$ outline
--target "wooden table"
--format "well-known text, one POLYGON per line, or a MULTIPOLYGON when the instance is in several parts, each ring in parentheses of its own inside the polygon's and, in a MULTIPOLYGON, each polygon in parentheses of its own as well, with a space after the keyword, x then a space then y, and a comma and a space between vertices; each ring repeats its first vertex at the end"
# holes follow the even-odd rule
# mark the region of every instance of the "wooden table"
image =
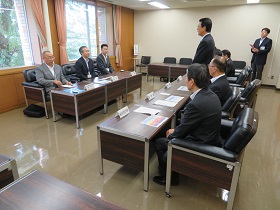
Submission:
POLYGON ((171 78, 176 78, 181 75, 182 76, 186 74, 186 70, 188 66, 188 65, 177 64, 163 63, 152 63, 148 65, 147 75, 146 76, 147 82, 148 80, 148 76, 150 75, 155 76, 166 77, 168 78, 168 82, 170 82, 171 78))
POLYGON ((7 185, 14 181, 15 180, 19 178, 19 176, 17 168, 16 161, 13 159, 8 158, 4 156, 0 155, 0 188, 2 188, 7 185))
POLYGON ((53 118, 53 121, 56 122, 57 120, 56 116, 56 112, 60 112, 71 115, 76 117, 76 128, 80 128, 79 116, 88 112, 100 106, 104 105, 104 113, 108 112, 107 111, 107 93, 106 86, 99 84, 92 84, 94 85, 93 89, 86 91, 84 90, 84 86, 91 83, 91 81, 85 81, 74 84, 74 88, 65 88, 61 87, 51 91, 50 95, 53 118))
POLYGON ((132 106, 128 115, 121 119, 118 117, 113 117, 97 126, 97 130, 99 158, 99 168, 100 174, 103 174, 103 158, 123 165, 144 172, 144 190, 148 192, 149 162, 151 144, 156 138, 164 136, 167 129, 174 127, 175 123, 174 112, 167 110, 161 110, 158 114, 158 116, 163 116, 169 118, 160 127, 154 127, 140 123, 148 117, 148 115, 134 112, 140 106, 132 106))
POLYGON ((55 210, 62 210, 93 209, 105 209, 109 210, 113 209, 117 210, 124 209, 114 204, 93 195, 78 188, 62 181, 46 174, 42 172, 35 170, 15 181, 0 191, 0 210, 44 210, 48 209, 55 210))

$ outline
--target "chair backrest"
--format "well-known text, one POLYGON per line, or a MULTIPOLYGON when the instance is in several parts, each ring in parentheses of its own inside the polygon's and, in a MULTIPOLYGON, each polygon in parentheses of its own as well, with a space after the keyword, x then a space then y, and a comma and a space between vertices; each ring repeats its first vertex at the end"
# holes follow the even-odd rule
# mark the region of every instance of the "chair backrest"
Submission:
POLYGON ((33 69, 24 70, 23 73, 24 77, 26 82, 32 82, 36 81, 36 73, 35 68, 33 69))
POLYGON ((247 103, 249 107, 252 107, 252 105, 254 101, 254 99, 259 89, 260 88, 262 83, 261 81, 262 80, 256 79, 254 80, 246 86, 242 92, 241 93, 241 97, 246 99, 247 103))
POLYGON ((246 107, 238 116, 235 120, 232 126, 232 128, 228 137, 225 141, 224 145, 223 147, 228 150, 233 151, 237 153, 240 153, 247 144, 248 144, 255 134, 257 130, 258 124, 258 113, 253 110, 254 109, 248 108, 246 107))
POLYGON ((246 62, 244 61, 239 61, 233 60, 233 62, 235 66, 236 69, 244 69, 245 65, 246 67, 246 62))
POLYGON ((145 64, 146 65, 150 64, 150 62, 151 56, 142 56, 141 59, 141 64, 145 64))
POLYGON ((245 69, 243 69, 238 76, 236 80, 236 84, 238 84, 242 86, 243 86, 246 80, 249 75, 249 72, 245 69))
POLYGON ((233 87, 232 90, 231 94, 223 105, 222 107, 222 111, 228 112, 231 113, 234 109, 239 101, 239 100, 241 96, 241 95, 240 91, 238 87, 233 87))
POLYGON ((179 63, 180 64, 188 65, 192 64, 192 59, 190 58, 180 58, 179 63))
POLYGON ((164 63, 169 63, 176 64, 176 58, 174 57, 165 57, 164 59, 164 63))
POLYGON ((73 75, 76 74, 75 65, 74 63, 68 63, 70 64, 66 64, 62 65, 62 71, 65 76, 69 75, 73 75))

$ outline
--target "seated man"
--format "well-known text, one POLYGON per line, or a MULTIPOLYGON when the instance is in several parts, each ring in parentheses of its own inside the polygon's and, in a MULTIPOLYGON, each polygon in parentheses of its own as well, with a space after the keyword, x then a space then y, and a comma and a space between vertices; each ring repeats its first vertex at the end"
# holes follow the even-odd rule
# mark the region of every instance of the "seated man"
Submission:
POLYGON ((212 77, 211 80, 211 84, 209 85, 209 89, 215 93, 218 97, 220 101, 222 106, 228 98, 231 92, 231 87, 230 89, 229 83, 226 76, 225 75, 225 71, 226 63, 223 57, 215 56, 211 61, 208 67, 209 67, 209 72, 212 77))
POLYGON ((55 88, 60 86, 63 84, 72 85, 72 83, 67 81, 64 77, 62 70, 60 66, 56 64, 54 64, 54 60, 55 58, 51 52, 49 51, 44 51, 43 54, 43 59, 44 63, 37 67, 36 70, 36 79, 39 84, 43 86, 45 86, 46 94, 46 100, 49 101, 50 99, 50 93, 51 89, 55 89, 55 88))
POLYGON ((235 75, 235 66, 233 62, 230 57, 231 57, 231 54, 229 50, 222 50, 222 55, 226 61, 226 68, 225 75, 228 77, 234 77, 235 75))
MULTIPOLYGON (((183 111, 184 114, 179 125, 174 129, 169 129, 166 133, 166 138, 160 138, 156 140, 156 149, 159 165, 159 176, 155 176, 153 179, 154 182, 161 185, 165 185, 166 175, 166 164, 168 141, 174 138, 182 138, 188 141, 196 141, 207 144, 214 145, 220 145, 221 110, 221 105, 217 96, 207 88, 209 83, 209 79, 205 65, 201 64, 193 64, 188 67, 186 75, 186 85, 192 93, 188 102, 183 111)), ((172 173, 172 185, 178 185, 178 174, 172 173)))
POLYGON ((97 65, 97 69, 100 73, 101 75, 105 75, 113 72, 114 70, 110 63, 110 59, 108 55, 108 45, 106 44, 102 44, 101 47, 101 52, 96 59, 97 65))
POLYGON ((79 49, 79 51, 81 55, 81 57, 76 61, 75 65, 76 73, 76 77, 80 78, 80 81, 84 80, 89 79, 95 76, 94 69, 93 60, 90 58, 89 57, 90 53, 87 47, 85 46, 81 46, 79 49))

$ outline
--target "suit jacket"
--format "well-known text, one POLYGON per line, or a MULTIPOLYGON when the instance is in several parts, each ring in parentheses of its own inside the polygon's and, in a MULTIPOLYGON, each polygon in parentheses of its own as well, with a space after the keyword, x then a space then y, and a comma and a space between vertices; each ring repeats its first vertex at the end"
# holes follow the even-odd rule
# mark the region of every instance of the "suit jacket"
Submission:
POLYGON ((258 49, 259 50, 258 53, 253 53, 252 48, 251 51, 253 54, 251 61, 251 63, 254 63, 254 61, 256 65, 266 65, 267 55, 270 51, 272 46, 272 40, 266 37, 263 41, 261 45, 259 47, 259 45, 261 38, 257 39, 254 44, 254 47, 258 49))
POLYGON ((184 115, 179 126, 176 127, 173 133, 168 136, 168 139, 177 138, 183 138, 187 140, 200 141, 198 142, 214 145, 220 145, 220 138, 221 116, 221 105, 219 100, 217 96, 211 91, 207 89, 201 89, 197 94, 194 99, 189 102, 184 109, 184 115))
POLYGON ((227 77, 234 77, 235 75, 235 66, 232 60, 230 59, 232 58, 228 58, 228 60, 226 62, 226 71, 225 73, 227 77))
POLYGON ((97 69, 100 73, 101 75, 105 75, 113 72, 114 70, 110 63, 110 59, 108 55, 106 60, 106 62, 104 57, 101 52, 96 59, 97 65, 97 69), (106 69, 107 67, 109 70, 109 71, 106 69))
POLYGON ((229 83, 226 76, 224 75, 216 80, 212 83, 210 84, 208 88, 217 95, 221 103, 221 106, 225 103, 228 98, 229 94, 231 93, 231 89, 229 85, 229 83))
POLYGON ((193 63, 196 63, 208 65, 213 58, 214 57, 215 43, 213 38, 211 34, 208 34, 202 39, 197 48, 196 53, 193 60, 193 63))
POLYGON ((44 63, 42 64, 36 68, 36 79, 39 84, 43 86, 45 86, 46 92, 49 93, 51 89, 55 89, 56 87, 56 86, 53 82, 54 80, 58 80, 65 84, 67 83, 67 81, 64 76, 62 72, 62 70, 60 66, 56 64, 54 64, 54 66, 55 78, 52 73, 49 69, 47 65, 44 63))
POLYGON ((89 68, 88 68, 86 63, 83 57, 81 57, 76 61, 75 65, 76 75, 76 77, 80 78, 80 81, 88 79, 87 78, 88 73, 89 71, 92 76, 92 77, 96 76, 94 72, 94 69, 93 60, 89 58, 89 60, 88 64, 89 68))

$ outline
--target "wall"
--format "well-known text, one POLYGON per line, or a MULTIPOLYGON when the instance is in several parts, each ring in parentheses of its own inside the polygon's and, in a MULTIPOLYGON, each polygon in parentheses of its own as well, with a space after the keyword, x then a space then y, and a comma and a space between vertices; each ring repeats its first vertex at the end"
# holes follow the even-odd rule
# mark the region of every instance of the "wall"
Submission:
POLYGON ((135 11, 134 18, 135 30, 134 28, 135 40, 135 44, 139 44, 139 55, 151 55, 151 62, 162 62, 164 57, 169 56, 175 56, 178 60, 182 57, 188 57, 193 58, 200 38, 197 34, 197 28, 198 20, 203 17, 210 17, 213 22, 212 34, 215 40, 216 47, 220 49, 227 49, 231 51, 233 60, 244 60, 250 65, 251 54, 249 44, 252 44, 256 39, 260 37, 260 32, 263 27, 267 27, 271 29, 269 36, 273 41, 273 47, 268 57, 267 63, 263 75, 263 84, 277 85, 278 81, 278 77, 280 70, 280 65, 276 56, 272 59, 277 50, 279 53, 280 44, 276 45, 280 20, 280 3, 277 4, 268 4, 220 7, 181 9, 165 10, 143 11, 135 11), (267 78, 274 75, 274 79, 267 78))

